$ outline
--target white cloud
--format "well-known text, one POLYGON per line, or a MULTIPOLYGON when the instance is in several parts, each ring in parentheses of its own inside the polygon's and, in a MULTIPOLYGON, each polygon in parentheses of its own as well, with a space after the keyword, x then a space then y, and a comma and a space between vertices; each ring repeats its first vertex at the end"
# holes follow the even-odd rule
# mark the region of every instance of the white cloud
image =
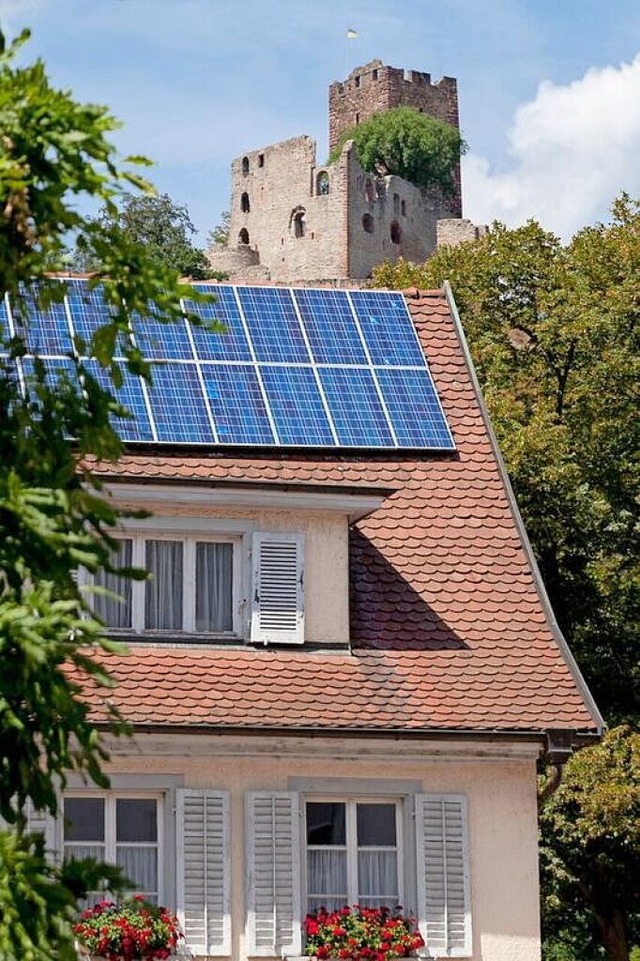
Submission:
POLYGON ((583 78, 565 86, 557 86, 547 80, 541 83, 534 99, 518 108, 509 136, 510 169, 503 171, 492 170, 487 160, 472 153, 464 160, 463 175, 465 214, 477 223, 489 223, 496 218, 514 227, 532 216, 566 240, 580 227, 606 218, 612 200, 623 190, 640 197, 640 58, 639 53, 631 64, 588 70, 583 78))

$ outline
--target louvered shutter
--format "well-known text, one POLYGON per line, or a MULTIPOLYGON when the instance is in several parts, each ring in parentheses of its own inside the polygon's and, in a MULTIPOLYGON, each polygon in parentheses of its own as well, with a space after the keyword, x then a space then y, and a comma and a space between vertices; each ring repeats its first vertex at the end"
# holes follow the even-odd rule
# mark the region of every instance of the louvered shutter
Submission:
POLYGON ((186 943, 192 954, 227 956, 231 954, 231 924, 229 900, 230 868, 229 833, 229 798, 227 793, 185 789, 177 791, 177 908, 186 943))
POLYGON ((58 823, 56 818, 47 811, 36 810, 31 800, 28 800, 26 806, 27 825, 29 833, 40 833, 44 835, 45 843, 45 850, 48 860, 52 863, 56 863, 59 855, 58 823))
POLYGON ((255 533, 253 539, 253 597, 251 627, 251 640, 255 643, 304 643, 304 580, 303 563, 304 541, 303 535, 274 533, 255 533))
POLYGON ((252 956, 299 956, 301 952, 299 823, 298 794, 286 792, 275 793, 249 792, 246 799, 247 875, 247 955, 252 956))
POLYGON ((471 932, 466 799, 459 795, 424 795, 416 796, 416 822, 418 871, 418 911, 420 930, 431 956, 440 957, 466 957, 471 955, 471 932))

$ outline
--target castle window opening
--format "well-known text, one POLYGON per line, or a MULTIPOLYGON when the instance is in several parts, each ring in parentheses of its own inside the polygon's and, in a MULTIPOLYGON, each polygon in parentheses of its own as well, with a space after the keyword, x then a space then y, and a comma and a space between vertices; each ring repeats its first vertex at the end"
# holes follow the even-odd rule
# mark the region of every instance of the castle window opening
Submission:
POLYGON ((396 216, 400 213, 400 199, 399 194, 395 193, 393 195, 393 209, 396 216))
POLYGON ((390 226, 390 236, 392 244, 401 244, 401 229, 397 221, 393 221, 390 226))
POLYGON ((366 213, 363 215, 362 222, 363 228, 366 233, 372 234, 374 231, 374 219, 370 213, 366 213))
POLYGON ((376 69, 375 68, 372 72, 372 79, 373 81, 377 81, 378 77, 378 70, 376 69))
POLYGON ((329 194, 330 190, 329 174, 325 171, 320 171, 317 176, 316 189, 317 195, 324 196, 329 194))
POLYGON ((401 212, 402 216, 406 216, 406 201, 402 198, 401 205, 401 212))
POLYGON ((264 155, 265 154, 261 153, 258 156, 258 167, 262 168, 263 166, 264 168, 264 155))
POLYGON ((242 228, 239 233, 238 237, 238 241, 239 245, 249 245, 249 234, 246 228, 242 228))
POLYGON ((249 174, 249 160, 247 156, 246 156, 242 158, 242 173, 245 177, 249 174))
POLYGON ((296 240, 305 237, 306 221, 305 223, 306 210, 304 206, 298 206, 292 210, 290 218, 290 226, 296 240))
POLYGON ((359 112, 356 112, 355 117, 355 124, 358 125, 360 121, 360 116, 359 112))
POLYGON ((376 196, 372 181, 368 177, 365 182, 364 190, 366 202, 373 203, 375 200, 376 196))
POLYGON ((361 77, 357 76, 355 78, 355 87, 358 88, 360 87, 360 78, 361 77))
POLYGON ((244 214, 250 212, 250 203, 249 196, 247 192, 243 192, 241 196, 241 210, 244 214))

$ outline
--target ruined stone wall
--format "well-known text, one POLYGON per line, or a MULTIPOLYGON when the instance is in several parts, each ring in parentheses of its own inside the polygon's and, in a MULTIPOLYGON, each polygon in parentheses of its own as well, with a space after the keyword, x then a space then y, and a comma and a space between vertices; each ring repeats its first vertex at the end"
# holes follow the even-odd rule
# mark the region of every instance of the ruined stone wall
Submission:
POLYGON ((437 226, 437 247, 454 246, 464 242, 477 240, 488 233, 489 229, 487 225, 476 225, 467 219, 443 219, 438 221, 437 226))
POLYGON ((233 161, 232 167, 233 186, 230 225, 230 243, 248 241, 250 247, 257 251, 261 264, 267 268, 273 281, 289 282, 320 277, 347 277, 346 173, 344 164, 338 163, 328 167, 316 166, 315 142, 306 135, 254 151, 233 161))
MULTIPOLYGON (((356 68, 344 82, 333 83, 329 89, 329 149, 333 149, 345 131, 379 113, 401 106, 408 106, 453 126, 459 130, 459 117, 457 83, 454 78, 446 77, 432 84, 430 74, 417 71, 408 71, 384 65, 380 60, 375 60, 365 66, 356 68)), ((460 163, 454 171, 455 194, 451 204, 451 216, 458 217, 462 216, 460 163)))
POLYGON ((376 178, 365 172, 358 162, 353 148, 346 147, 349 158, 348 212, 349 224, 349 278, 368 278, 374 267, 386 260, 394 261, 400 257, 422 263, 436 247, 436 222, 443 212, 442 199, 438 191, 425 192, 397 176, 376 178))

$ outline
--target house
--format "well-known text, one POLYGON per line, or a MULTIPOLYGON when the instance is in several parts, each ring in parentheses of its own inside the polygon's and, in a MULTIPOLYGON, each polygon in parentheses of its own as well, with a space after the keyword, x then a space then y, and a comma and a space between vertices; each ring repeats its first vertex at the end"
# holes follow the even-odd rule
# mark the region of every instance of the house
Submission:
MULTIPOLYGON (((557 763, 600 730, 603 723, 556 625, 527 542, 486 414, 449 290, 395 294, 220 287, 218 305, 230 330, 227 362, 192 360, 184 354, 203 332, 173 333, 176 361, 158 369, 154 399, 140 385, 124 384, 140 431, 119 464, 97 468, 119 504, 154 511, 149 519, 127 521, 120 534, 122 558, 153 570, 150 583, 118 584, 125 601, 97 600, 113 631, 130 639, 130 654, 107 658, 117 686, 107 695, 88 690, 97 723, 102 723, 106 696, 134 726, 134 739, 109 741, 111 790, 97 790, 71 779, 63 802, 66 821, 49 826, 49 844, 68 853, 97 855, 122 864, 146 895, 179 910, 191 954, 211 958, 297 957, 303 952, 301 921, 307 911, 323 905, 400 903, 418 918, 429 956, 496 961, 535 961, 539 956, 536 763, 545 752, 557 763), (278 379, 280 408, 266 420, 249 384, 261 350, 285 353, 260 375, 278 379), (359 372, 368 364, 378 378, 396 438, 392 445, 376 440, 385 430, 359 372), (301 351, 324 350, 322 362, 290 364, 285 326, 301 351), (247 361, 228 359, 253 321, 253 353, 247 361), (322 410, 309 403, 310 382, 334 386, 322 410), (339 442, 322 439, 322 419, 328 408, 339 442), (383 388, 394 364, 404 372, 390 396, 383 388), (436 392, 414 417, 432 375, 436 392), (357 416, 375 438, 368 446, 360 436, 357 416), (203 422, 198 406, 204 396, 213 427, 203 422), (295 444, 296 431, 307 431, 311 445, 295 444), (365 345, 366 363, 347 359, 365 345)), ((86 288, 71 280, 65 309, 76 326, 89 316, 86 288)))

